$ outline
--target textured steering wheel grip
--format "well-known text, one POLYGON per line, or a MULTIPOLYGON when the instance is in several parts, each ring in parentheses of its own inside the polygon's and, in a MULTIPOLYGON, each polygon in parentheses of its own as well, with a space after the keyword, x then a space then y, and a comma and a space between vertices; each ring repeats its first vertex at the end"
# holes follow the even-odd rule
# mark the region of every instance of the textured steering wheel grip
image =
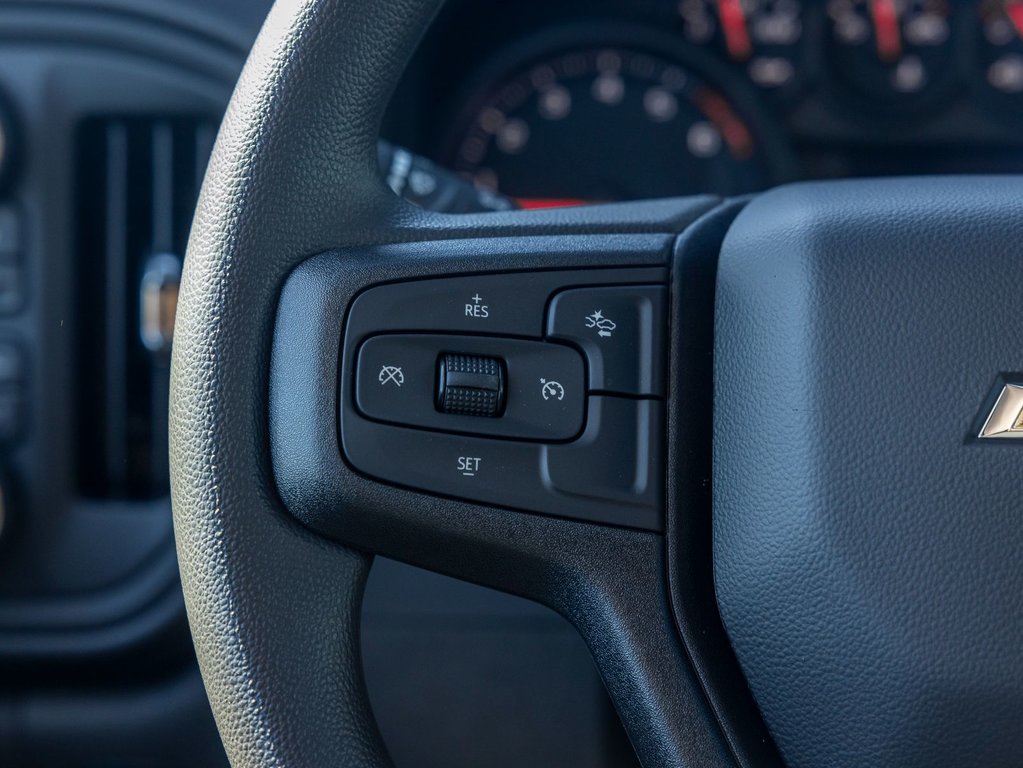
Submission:
POLYGON ((304 257, 333 247, 392 238, 419 215, 387 192, 375 168, 375 145, 381 116, 402 69, 440 0, 292 0, 273 7, 246 65, 222 125, 201 196, 185 262, 173 353, 170 419, 174 524, 186 604, 200 666, 222 738, 233 766, 385 765, 389 763, 368 706, 359 660, 358 615, 369 558, 328 542, 307 531, 285 512, 275 493, 269 461, 265 395, 275 299, 285 276, 304 257))

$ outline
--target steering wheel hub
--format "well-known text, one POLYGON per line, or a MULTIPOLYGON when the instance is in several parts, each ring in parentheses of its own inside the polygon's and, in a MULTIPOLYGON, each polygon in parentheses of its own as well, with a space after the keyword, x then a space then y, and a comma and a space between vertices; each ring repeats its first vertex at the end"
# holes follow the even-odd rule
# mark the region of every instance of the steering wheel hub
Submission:
POLYGON ((1023 274, 1018 245, 1023 235, 1023 185, 1016 179, 951 178, 793 186, 771 192, 748 205, 723 244, 718 283, 714 460, 715 570, 721 613, 747 677, 782 752, 794 765, 1008 765, 1023 755, 1023 731, 1013 725, 1023 704, 1023 667, 1020 662, 1023 527, 1020 516, 1023 482, 1016 446, 978 440, 977 416, 998 374, 1023 370, 1023 349, 1015 332, 1023 316, 1017 289, 1023 274))

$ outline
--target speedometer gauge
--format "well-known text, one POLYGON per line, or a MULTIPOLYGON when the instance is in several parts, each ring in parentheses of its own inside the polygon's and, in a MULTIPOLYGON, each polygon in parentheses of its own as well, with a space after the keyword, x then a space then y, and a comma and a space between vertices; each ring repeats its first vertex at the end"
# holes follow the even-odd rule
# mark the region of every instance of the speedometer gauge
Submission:
POLYGON ((679 63, 643 52, 613 48, 573 50, 536 63, 508 76, 473 101, 453 139, 449 163, 460 173, 480 184, 518 199, 526 207, 582 201, 605 201, 711 192, 732 194, 761 189, 771 181, 757 134, 722 92, 679 63))

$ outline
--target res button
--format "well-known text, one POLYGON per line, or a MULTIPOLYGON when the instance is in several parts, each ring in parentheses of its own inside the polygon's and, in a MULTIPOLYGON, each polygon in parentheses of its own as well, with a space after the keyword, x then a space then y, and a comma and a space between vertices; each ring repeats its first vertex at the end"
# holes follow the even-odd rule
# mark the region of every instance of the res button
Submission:
POLYGON ((360 325, 376 332, 391 330, 418 330, 451 333, 472 333, 540 338, 542 334, 544 310, 551 289, 543 281, 531 274, 508 274, 421 280, 380 286, 366 291, 357 298, 352 308, 352 317, 358 317, 360 325))
POLYGON ((659 285, 580 288, 562 291, 555 296, 550 307, 547 331, 548 337, 569 342, 581 348, 587 360, 591 391, 634 395, 663 397, 665 393, 664 356, 664 339, 666 320, 666 287, 659 285))

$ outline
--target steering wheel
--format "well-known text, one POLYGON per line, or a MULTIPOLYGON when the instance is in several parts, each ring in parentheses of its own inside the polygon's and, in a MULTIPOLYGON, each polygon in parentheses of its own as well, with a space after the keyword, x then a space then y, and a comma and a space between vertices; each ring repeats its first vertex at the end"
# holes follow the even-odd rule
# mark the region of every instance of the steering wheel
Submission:
POLYGON ((1023 550, 1021 433, 1023 181, 1011 178, 935 178, 791 185, 742 201, 701 197, 561 210, 450 216, 423 212, 394 197, 379 177, 374 146, 389 95, 440 0, 283 0, 274 7, 245 67, 221 130, 197 211, 183 278, 173 357, 171 436, 174 520, 186 605, 203 678, 233 766, 388 765, 362 680, 358 631, 361 594, 374 553, 538 600, 567 617, 584 637, 643 766, 1010 765, 1023 760, 1023 550))

